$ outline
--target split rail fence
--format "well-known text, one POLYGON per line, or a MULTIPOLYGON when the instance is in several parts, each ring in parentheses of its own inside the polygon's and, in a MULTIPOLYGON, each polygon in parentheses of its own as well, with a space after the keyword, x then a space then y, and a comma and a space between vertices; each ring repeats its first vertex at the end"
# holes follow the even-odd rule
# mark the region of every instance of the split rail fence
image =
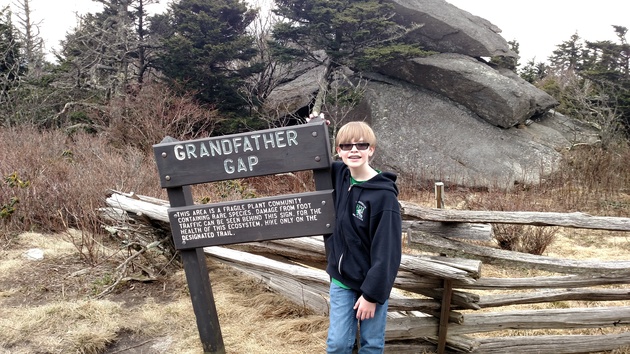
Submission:
MULTIPOLYGON (((493 224, 513 224, 615 231, 609 237, 629 237, 630 218, 600 217, 577 213, 472 211, 425 207, 401 201, 404 223, 403 234, 409 247, 421 251, 404 254, 390 302, 386 339, 386 352, 391 353, 570 353, 592 353, 630 347, 630 306, 605 306, 608 301, 630 301, 630 261, 610 261, 562 259, 501 250, 495 247, 482 246, 469 240, 491 240, 493 224), (482 276, 482 263, 512 268, 537 269, 551 275, 522 278, 499 278, 482 276), (530 335, 516 335, 508 330, 519 330, 537 333, 558 329, 563 331, 594 328, 602 334, 530 335), (524 309, 514 310, 501 307, 550 303, 558 306, 528 306, 524 309), (572 307, 571 302, 588 303, 589 307, 572 307)), ((304 306, 319 314, 328 314, 328 289, 329 279, 324 270, 325 260, 322 236, 313 236, 224 246, 204 247, 205 254, 259 279, 291 301, 304 306)), ((146 197, 114 192, 107 200, 109 206, 137 220, 153 219, 168 223, 167 202, 146 197)))

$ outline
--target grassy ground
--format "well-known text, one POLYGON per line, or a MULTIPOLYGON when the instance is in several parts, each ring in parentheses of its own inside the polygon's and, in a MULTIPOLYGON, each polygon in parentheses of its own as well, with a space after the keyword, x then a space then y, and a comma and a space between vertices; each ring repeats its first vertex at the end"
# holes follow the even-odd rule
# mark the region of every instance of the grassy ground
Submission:
MULTIPOLYGON (((114 291, 102 297, 96 297, 108 285, 112 283, 112 270, 117 264, 105 262, 95 267, 86 265, 70 238, 74 232, 55 234, 23 233, 13 238, 0 250, 0 306, 3 310, 0 319, 0 353, 125 353, 134 354, 181 353, 202 353, 190 297, 187 291, 185 275, 182 270, 175 270, 157 281, 148 282, 132 281, 121 282, 114 291), (42 249, 45 257, 41 260, 28 259, 27 252, 34 248, 42 249)), ((210 259, 208 262, 213 291, 227 353, 323 353, 327 327, 327 317, 314 315, 287 301, 281 296, 269 291, 259 282, 210 259)), ((630 246, 630 237, 622 235, 606 236, 581 232, 562 232, 550 246, 546 255, 576 259, 626 260, 630 246)), ((492 277, 515 276, 534 276, 531 272, 484 266, 483 275, 492 277)), ((556 334, 563 331, 517 331, 507 335, 556 334)), ((553 304, 540 305, 536 308, 551 308, 561 306, 591 306, 594 304, 553 304)), ((600 334, 602 330, 594 329, 579 334, 600 334)), ((628 354, 630 350, 620 349, 613 354, 628 354)), ((117 250, 107 247, 112 256, 117 250)), ((603 306, 615 306, 616 303, 604 303, 603 306)), ((629 304, 618 302, 618 306, 629 304)))
MULTIPOLYGON (((183 270, 178 270, 158 281, 148 282, 130 281, 122 283, 111 293, 101 298, 95 298, 111 280, 111 269, 117 265, 104 263, 96 267, 86 266, 72 242, 63 234, 23 233, 11 240, 11 244, 0 251, 0 347, 0 353, 202 353, 197 327, 183 270), (44 251, 43 260, 30 260, 25 254, 34 247, 44 251)), ((327 317, 312 315, 275 294, 266 290, 264 286, 210 259, 209 266, 214 295, 227 353, 314 353, 323 351, 327 327, 327 317)))

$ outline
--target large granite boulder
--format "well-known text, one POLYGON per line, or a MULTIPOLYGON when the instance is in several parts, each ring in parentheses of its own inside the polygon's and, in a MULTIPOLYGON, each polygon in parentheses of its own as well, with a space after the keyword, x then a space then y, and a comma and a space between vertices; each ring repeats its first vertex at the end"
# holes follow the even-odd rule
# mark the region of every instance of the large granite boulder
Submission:
POLYGON ((280 85, 273 90, 264 102, 263 109, 267 114, 279 116, 287 115, 296 112, 302 108, 308 106, 313 100, 320 87, 319 84, 325 71, 325 67, 321 66, 316 66, 307 70, 302 74, 289 81, 280 85))
POLYGON ((508 128, 524 122, 533 116, 541 114, 558 105, 557 101, 553 97, 538 89, 508 70, 504 71, 505 75, 480 61, 464 55, 448 53, 387 64, 380 69, 381 73, 403 80, 439 93, 468 108, 493 125, 504 128, 508 128))
POLYGON ((458 53, 474 57, 484 57, 501 56, 516 57, 516 53, 510 50, 508 43, 500 34, 501 30, 487 20, 460 9, 443 0, 389 0, 394 6, 396 14, 393 20, 408 27, 417 25, 417 29, 408 34, 409 40, 421 44, 424 49, 445 53, 458 53))
POLYGON ((350 119, 366 120, 372 125, 378 137, 377 153, 373 162, 378 169, 397 171, 403 179, 412 178, 419 181, 432 180, 472 187, 499 188, 510 188, 516 183, 538 182, 548 173, 554 170, 561 159, 561 151, 578 142, 590 143, 597 139, 592 130, 564 116, 549 114, 541 116, 535 121, 510 129, 502 129, 479 119, 475 113, 439 94, 405 83, 385 78, 385 82, 373 79, 368 84, 364 100, 357 108, 350 119))

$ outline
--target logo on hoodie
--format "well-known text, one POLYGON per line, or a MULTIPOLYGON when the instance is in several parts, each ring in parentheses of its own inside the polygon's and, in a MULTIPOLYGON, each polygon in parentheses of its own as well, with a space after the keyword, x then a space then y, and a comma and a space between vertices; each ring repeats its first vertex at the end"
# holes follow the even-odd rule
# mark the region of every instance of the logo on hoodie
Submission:
POLYGON ((362 201, 358 201, 356 205, 355 206, 354 216, 362 221, 363 221, 364 217, 364 213, 367 207, 366 206, 362 201))

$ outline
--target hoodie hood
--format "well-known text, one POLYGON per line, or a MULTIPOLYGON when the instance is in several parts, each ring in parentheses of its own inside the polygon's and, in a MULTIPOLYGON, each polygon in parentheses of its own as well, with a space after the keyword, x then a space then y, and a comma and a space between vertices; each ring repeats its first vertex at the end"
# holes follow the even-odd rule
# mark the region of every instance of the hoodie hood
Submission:
POLYGON ((386 190, 392 192, 397 197, 399 193, 398 187, 395 183, 397 179, 397 175, 393 173, 389 172, 381 172, 369 180, 363 182, 354 186, 366 189, 373 189, 386 190))

